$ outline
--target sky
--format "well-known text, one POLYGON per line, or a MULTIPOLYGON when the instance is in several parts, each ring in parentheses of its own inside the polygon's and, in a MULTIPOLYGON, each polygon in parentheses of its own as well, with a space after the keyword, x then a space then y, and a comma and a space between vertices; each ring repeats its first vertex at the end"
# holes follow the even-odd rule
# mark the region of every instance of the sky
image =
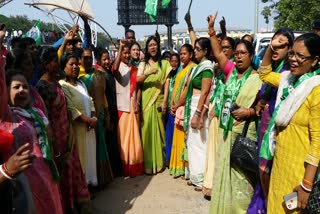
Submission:
MULTIPOLYGON (((209 14, 213 14, 216 10, 219 12, 216 24, 218 28, 218 22, 224 15, 228 27, 237 27, 246 28, 254 30, 255 8, 255 0, 193 0, 193 4, 191 8, 191 17, 194 28, 206 28, 207 26, 206 18, 209 14)), ((117 0, 87 0, 91 7, 95 15, 95 20, 101 24, 109 33, 113 37, 122 38, 124 35, 124 27, 117 25, 118 19, 117 4, 117 0)), ((44 13, 23 4, 26 2, 31 2, 31 0, 14 0, 0 9, 0 14, 7 16, 13 15, 26 15, 31 19, 40 19, 46 22, 52 22, 44 13)), ((173 26, 173 29, 187 29, 184 19, 184 16, 187 11, 189 4, 189 0, 178 0, 178 18, 179 24, 173 26)), ((141 39, 144 35, 148 35, 156 30, 156 25, 150 26, 130 26, 136 33, 136 37, 141 39)), ((264 22, 263 16, 260 14, 265 4, 259 3, 259 23, 258 27, 259 31, 272 28, 272 24, 271 22, 268 27, 264 22)), ((166 31, 166 26, 159 26, 159 32, 166 31)))

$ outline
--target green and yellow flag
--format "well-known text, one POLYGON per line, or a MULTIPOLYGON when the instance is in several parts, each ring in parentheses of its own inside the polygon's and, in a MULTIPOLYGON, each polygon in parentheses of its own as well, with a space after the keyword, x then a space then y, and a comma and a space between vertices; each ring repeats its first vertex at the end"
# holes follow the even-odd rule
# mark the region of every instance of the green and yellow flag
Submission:
POLYGON ((24 34, 23 37, 29 37, 33 38, 36 42, 36 46, 41 45, 42 41, 41 37, 40 24, 40 20, 38 20, 29 31, 24 34))

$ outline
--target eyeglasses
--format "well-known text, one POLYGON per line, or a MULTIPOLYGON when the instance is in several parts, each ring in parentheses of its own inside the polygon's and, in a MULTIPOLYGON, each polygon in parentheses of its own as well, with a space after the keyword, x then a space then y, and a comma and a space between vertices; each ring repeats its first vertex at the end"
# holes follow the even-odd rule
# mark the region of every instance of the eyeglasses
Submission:
POLYGON ((199 47, 195 47, 194 50, 199 51, 203 50, 203 49, 199 47))
POLYGON ((240 52, 236 52, 235 51, 234 56, 239 58, 240 57, 246 56, 248 53, 248 51, 238 51, 240 52))
POLYGON ((222 50, 226 50, 231 49, 231 46, 221 46, 222 50))
POLYGON ((297 53, 292 50, 288 52, 288 58, 291 58, 291 60, 294 56, 298 62, 302 63, 313 58, 313 56, 305 56, 299 53, 297 53))

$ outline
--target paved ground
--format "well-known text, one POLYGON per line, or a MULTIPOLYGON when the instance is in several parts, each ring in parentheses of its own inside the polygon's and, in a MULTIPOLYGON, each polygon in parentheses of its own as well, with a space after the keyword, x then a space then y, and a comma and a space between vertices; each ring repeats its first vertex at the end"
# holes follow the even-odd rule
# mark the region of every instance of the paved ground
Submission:
POLYGON ((186 181, 179 178, 174 180, 169 174, 167 170, 155 176, 141 176, 134 178, 117 178, 103 191, 96 193, 93 202, 94 210, 94 214, 120 214, 124 213, 133 214, 142 214, 146 213, 159 214, 207 214, 209 210, 210 202, 204 199, 202 193, 194 191, 192 187, 186 185, 186 181))

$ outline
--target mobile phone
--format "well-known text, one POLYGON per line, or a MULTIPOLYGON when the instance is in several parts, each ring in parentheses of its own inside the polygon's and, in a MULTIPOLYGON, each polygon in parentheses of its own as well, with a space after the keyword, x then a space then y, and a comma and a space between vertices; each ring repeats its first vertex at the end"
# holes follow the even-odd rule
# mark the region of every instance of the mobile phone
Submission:
POLYGON ((157 106, 157 111, 160 112, 162 112, 162 107, 160 105, 158 108, 157 106))
POLYGON ((288 210, 292 210, 297 208, 298 197, 297 192, 292 192, 292 193, 285 195, 284 198, 285 203, 288 210))

